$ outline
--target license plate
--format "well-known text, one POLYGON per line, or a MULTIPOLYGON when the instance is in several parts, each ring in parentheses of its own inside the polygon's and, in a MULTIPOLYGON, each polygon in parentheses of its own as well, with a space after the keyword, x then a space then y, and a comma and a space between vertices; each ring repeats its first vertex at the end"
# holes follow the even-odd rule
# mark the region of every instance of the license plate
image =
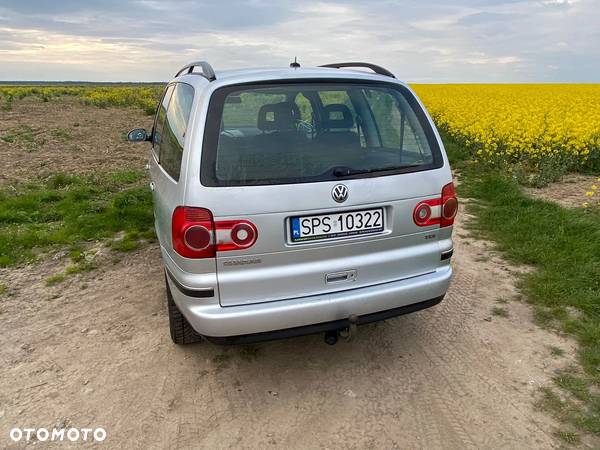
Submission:
POLYGON ((292 217, 290 221, 291 229, 291 242, 297 242, 345 237, 381 232, 384 228, 383 208, 366 210, 298 217, 292 217))

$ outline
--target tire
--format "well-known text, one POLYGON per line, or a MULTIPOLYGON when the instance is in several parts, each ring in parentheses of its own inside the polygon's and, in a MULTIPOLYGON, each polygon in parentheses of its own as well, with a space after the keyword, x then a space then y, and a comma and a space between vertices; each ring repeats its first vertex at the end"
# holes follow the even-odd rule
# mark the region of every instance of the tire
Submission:
POLYGON ((165 280, 167 296, 167 301, 170 335, 173 342, 179 345, 190 344, 200 342, 202 338, 192 327, 177 307, 173 299, 168 282, 165 275, 165 280))

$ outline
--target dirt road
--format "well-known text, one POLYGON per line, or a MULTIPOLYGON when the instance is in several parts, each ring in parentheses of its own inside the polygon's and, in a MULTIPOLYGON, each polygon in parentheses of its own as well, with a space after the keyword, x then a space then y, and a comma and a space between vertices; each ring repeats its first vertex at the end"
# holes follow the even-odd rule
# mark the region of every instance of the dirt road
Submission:
MULTIPOLYGON (((8 288, 0 297, 0 448, 21 448, 27 444, 11 442, 8 431, 14 427, 105 427, 107 438, 98 448, 424 448, 558 448, 561 444, 554 435, 559 425, 534 407, 541 386, 547 385, 557 369, 573 362, 573 343, 533 325, 530 308, 518 299, 513 268, 493 255, 486 243, 469 238, 462 223, 467 219, 463 212, 456 227, 455 278, 445 301, 429 310, 360 328, 356 341, 329 346, 318 335, 247 346, 221 347, 206 343, 181 348, 171 343, 168 334, 163 275, 156 245, 129 254, 119 262, 108 262, 92 272, 70 276, 61 284, 46 286, 46 277, 64 270, 68 257, 54 258, 23 268, 0 269, 0 282, 8 288), (552 356, 551 345, 564 350, 564 356, 552 356)), ((30 130, 45 131, 40 114, 30 115, 25 108, 50 108, 49 121, 55 120, 52 111, 65 111, 63 122, 50 122, 78 138, 68 145, 49 136, 33 149, 15 144, 0 149, 18 160, 3 182, 62 168, 61 159, 70 171, 109 167, 121 158, 90 151, 106 134, 128 166, 143 165, 143 155, 119 140, 121 131, 148 118, 126 116, 118 110, 102 111, 101 127, 93 111, 68 100, 65 105, 24 103, 11 113, 11 128, 30 120, 30 130)), ((113 148, 102 143, 102 153, 113 148)), ((64 441, 55 447, 69 447, 64 441)))
POLYGON ((116 265, 68 281, 60 287, 46 287, 44 280, 58 263, 51 261, 19 270, 3 270, 0 275, 12 295, 2 298, 0 346, 0 447, 12 446, 8 433, 11 427, 103 426, 109 435, 102 445, 118 448, 269 448, 493 448, 558 447, 554 434, 557 425, 533 407, 540 386, 547 384, 555 369, 570 362, 569 357, 551 358, 549 346, 557 346, 572 354, 571 342, 533 326, 528 306, 514 299, 516 293, 508 266, 490 254, 483 243, 468 238, 459 224, 456 235, 455 278, 446 300, 433 309, 360 328, 357 341, 326 346, 319 335, 241 347, 221 347, 206 343, 185 347, 174 346, 169 339, 165 312, 163 278, 156 246, 132 254, 116 265), (504 300, 509 318, 492 315, 490 310, 504 300))

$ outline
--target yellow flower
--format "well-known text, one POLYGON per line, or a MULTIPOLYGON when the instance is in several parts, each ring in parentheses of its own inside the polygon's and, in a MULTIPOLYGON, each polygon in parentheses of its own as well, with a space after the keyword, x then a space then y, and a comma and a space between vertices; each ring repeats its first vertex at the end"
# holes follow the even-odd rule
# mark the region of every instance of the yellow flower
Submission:
POLYGON ((417 85, 413 87, 425 104, 438 126, 447 129, 452 136, 473 149, 474 156, 491 162, 512 163, 518 162, 537 168, 543 162, 556 158, 559 165, 576 170, 600 153, 600 126, 600 84, 542 85, 465 85, 417 85))
POLYGON ((594 192, 592 191, 588 191, 584 194, 589 197, 590 197, 594 195, 594 192))

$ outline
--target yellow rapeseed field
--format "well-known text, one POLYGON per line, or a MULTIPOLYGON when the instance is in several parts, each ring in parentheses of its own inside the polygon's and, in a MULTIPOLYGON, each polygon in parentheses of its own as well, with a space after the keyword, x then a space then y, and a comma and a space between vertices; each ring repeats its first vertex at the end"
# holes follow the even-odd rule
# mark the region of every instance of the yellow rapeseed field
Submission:
POLYGON ((600 172, 600 84, 565 84, 561 85, 539 84, 507 85, 457 84, 453 85, 416 85, 412 86, 425 104, 437 125, 471 152, 475 160, 504 165, 509 170, 516 168, 532 173, 538 173, 550 179, 569 170, 586 170, 600 172))

